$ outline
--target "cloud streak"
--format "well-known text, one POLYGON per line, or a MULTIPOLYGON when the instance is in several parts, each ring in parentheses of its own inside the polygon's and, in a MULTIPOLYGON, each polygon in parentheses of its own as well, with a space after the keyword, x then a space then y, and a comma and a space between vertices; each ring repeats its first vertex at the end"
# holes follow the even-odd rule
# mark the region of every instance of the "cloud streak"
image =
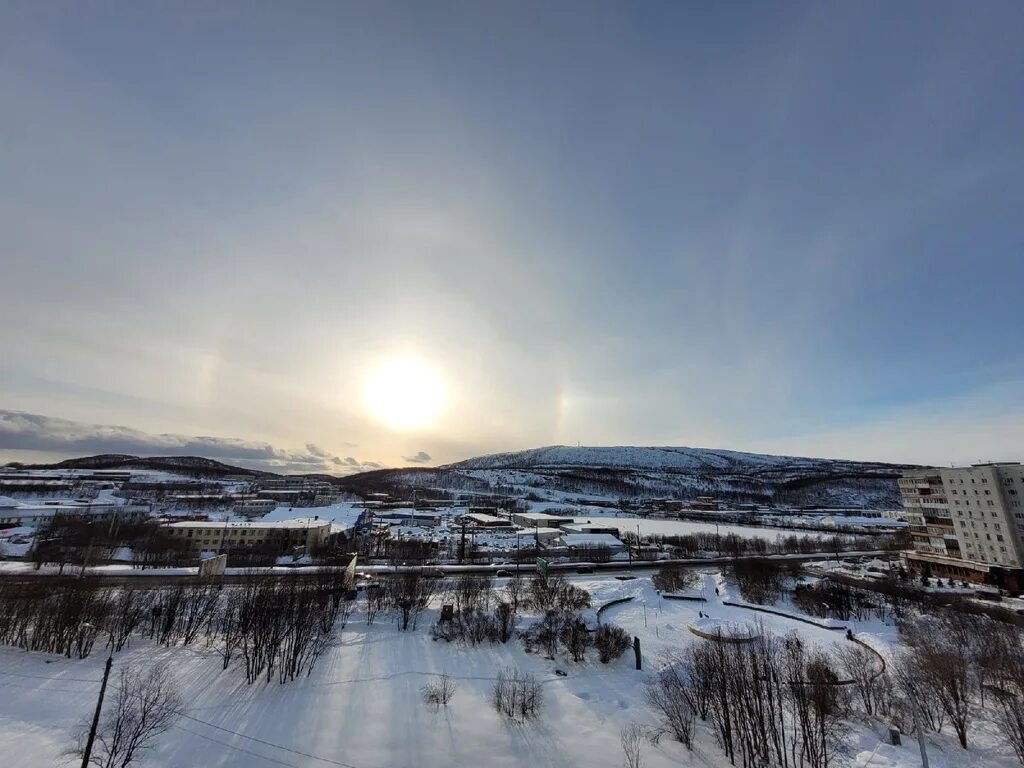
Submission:
POLYGON ((429 462, 433 459, 430 454, 421 450, 411 456, 403 456, 402 459, 407 462, 420 464, 429 462))
POLYGON ((20 411, 0 410, 0 449, 57 453, 69 456, 114 453, 152 456, 197 455, 252 469, 283 473, 305 473, 320 472, 341 475, 382 468, 378 462, 362 461, 350 456, 342 458, 313 443, 307 443, 304 449, 280 448, 264 442, 221 437, 150 433, 124 426, 91 424, 20 411))

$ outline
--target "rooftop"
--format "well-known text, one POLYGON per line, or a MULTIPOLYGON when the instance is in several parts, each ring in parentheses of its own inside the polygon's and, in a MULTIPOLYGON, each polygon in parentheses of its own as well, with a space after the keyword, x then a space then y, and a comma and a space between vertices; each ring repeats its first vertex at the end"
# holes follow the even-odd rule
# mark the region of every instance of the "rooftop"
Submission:
POLYGON ((330 525, 330 520, 311 518, 297 518, 289 520, 248 522, 240 521, 221 522, 217 521, 188 521, 169 523, 165 524, 166 527, 223 529, 252 528, 262 529, 314 527, 330 525))
POLYGON ((565 534, 561 537, 563 542, 567 547, 590 546, 598 546, 621 547, 625 545, 614 535, 605 533, 595 533, 591 534, 584 533, 580 534, 565 534))

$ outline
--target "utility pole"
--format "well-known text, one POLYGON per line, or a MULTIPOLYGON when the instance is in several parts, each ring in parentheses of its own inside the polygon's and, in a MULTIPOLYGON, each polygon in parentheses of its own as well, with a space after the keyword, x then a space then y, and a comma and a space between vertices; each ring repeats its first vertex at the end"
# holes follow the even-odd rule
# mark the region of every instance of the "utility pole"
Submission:
POLYGON ((922 762, 922 768, 929 768, 929 764, 924 739, 924 733, 921 722, 918 703, 915 700, 912 707, 916 732, 920 750, 922 762))
POLYGON ((112 664, 112 650, 106 662, 105 668, 97 703, 82 760, 81 768, 87 768, 91 757, 91 753, 97 729, 108 679, 112 664))

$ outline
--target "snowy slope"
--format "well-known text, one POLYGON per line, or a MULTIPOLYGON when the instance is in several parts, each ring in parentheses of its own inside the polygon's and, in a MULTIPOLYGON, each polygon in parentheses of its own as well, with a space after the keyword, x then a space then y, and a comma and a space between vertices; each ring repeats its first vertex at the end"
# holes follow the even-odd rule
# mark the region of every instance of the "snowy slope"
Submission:
POLYGON ((897 472, 899 467, 884 464, 749 453, 725 450, 679 447, 639 447, 625 446, 591 447, 550 446, 524 451, 487 455, 448 465, 449 468, 468 469, 526 469, 575 468, 648 469, 667 471, 700 472, 737 472, 751 474, 775 470, 793 471, 819 468, 882 471, 889 473, 897 472))
POLYGON ((531 494, 546 500, 572 502, 581 497, 612 500, 663 497, 690 499, 706 494, 726 501, 789 505, 851 506, 880 509, 900 506, 896 481, 903 467, 889 464, 832 459, 781 456, 683 447, 577 447, 553 446, 517 452, 488 455, 436 468, 389 470, 354 476, 343 481, 366 490, 420 489, 454 491, 472 494, 502 493, 531 494))

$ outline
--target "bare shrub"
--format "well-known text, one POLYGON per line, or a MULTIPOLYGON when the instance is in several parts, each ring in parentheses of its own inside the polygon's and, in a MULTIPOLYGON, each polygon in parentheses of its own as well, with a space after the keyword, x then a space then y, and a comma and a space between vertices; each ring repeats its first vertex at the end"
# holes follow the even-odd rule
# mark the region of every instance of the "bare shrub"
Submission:
POLYGON ((411 629, 415 630, 419 616, 426 607, 436 588, 436 583, 433 579, 427 578, 418 572, 409 572, 394 576, 388 582, 388 596, 389 602, 399 613, 399 629, 404 630, 411 629))
POLYGON ((639 724, 632 722, 623 727, 620 732, 620 741, 624 755, 624 768, 641 768, 643 763, 641 751, 641 747, 644 735, 643 729, 639 724))
POLYGON ((514 631, 517 617, 515 607, 509 602, 501 601, 495 606, 494 615, 494 620, 498 635, 498 639, 503 643, 507 642, 514 631))
POLYGON ((528 590, 530 606, 538 612, 557 611, 563 613, 577 612, 592 605, 589 592, 567 581, 564 576, 551 574, 537 574, 530 580, 528 590))
POLYGON ((748 602, 767 605, 774 604, 781 595, 785 584, 785 578, 782 566, 779 562, 767 559, 752 558, 737 561, 733 564, 732 569, 742 596, 748 602))
POLYGON ((616 625, 602 624, 597 629, 594 635, 594 644, 597 649, 600 662, 606 664, 619 658, 631 645, 630 636, 624 629, 616 625))
POLYGON ((508 666, 498 672, 492 691, 492 703, 498 712, 510 718, 525 721, 536 717, 542 706, 542 687, 533 675, 508 666))
POLYGON ((584 622, 577 614, 566 618, 563 622, 560 634, 560 640, 575 662, 584 661, 587 649, 591 646, 593 640, 584 622))
POLYGON ((552 659, 556 657, 563 618, 563 615, 556 610, 550 609, 545 612, 543 617, 530 628, 530 640, 544 650, 547 656, 552 659))
POLYGON ((426 704, 435 708, 443 707, 447 707, 455 694, 457 686, 453 678, 445 672, 440 677, 437 682, 425 684, 421 689, 423 699, 426 704))
POLYGON ((698 583, 699 578, 697 572, 692 569, 684 567, 678 564, 668 564, 661 567, 652 577, 652 584, 658 591, 667 592, 677 592, 692 588, 698 583))

